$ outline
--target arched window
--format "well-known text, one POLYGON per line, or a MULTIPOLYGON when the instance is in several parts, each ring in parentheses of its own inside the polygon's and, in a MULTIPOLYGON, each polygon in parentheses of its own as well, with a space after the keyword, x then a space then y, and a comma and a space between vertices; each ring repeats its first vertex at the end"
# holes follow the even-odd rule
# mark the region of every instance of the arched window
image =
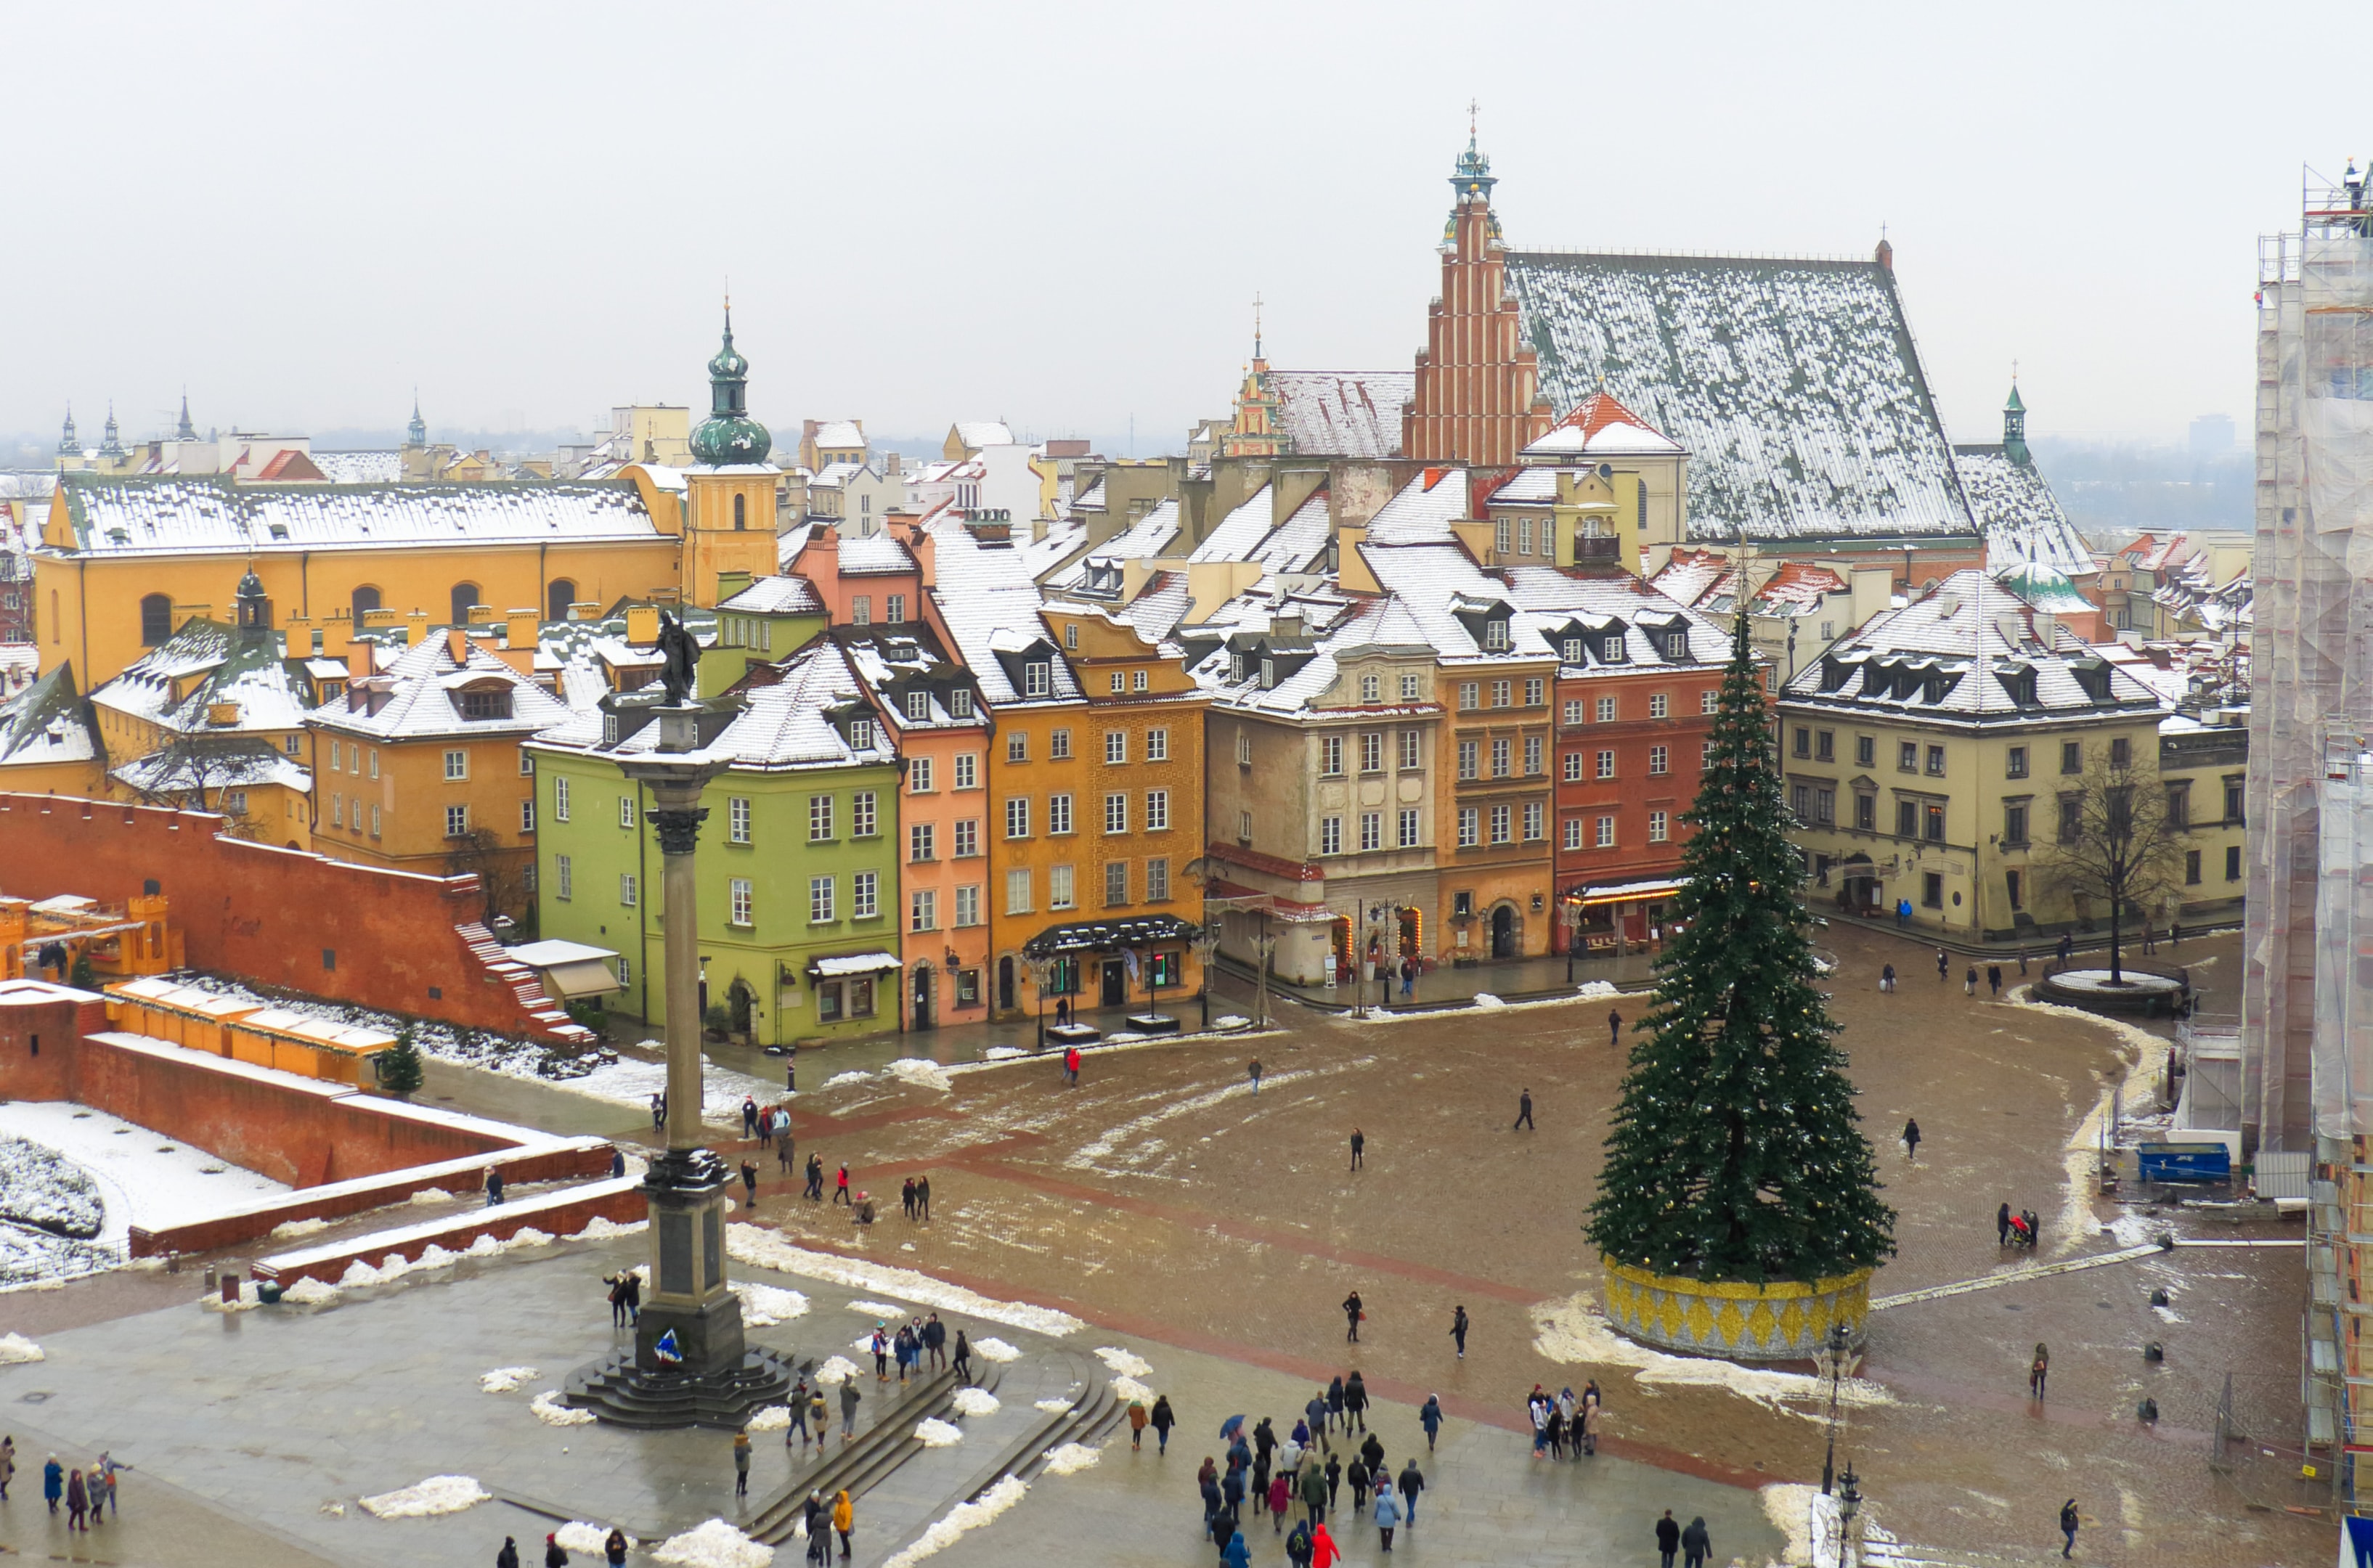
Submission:
POLYGON ((140 600, 141 639, 145 646, 156 646, 167 641, 170 636, 172 602, 170 594, 157 593, 146 596, 140 600))
POLYGON ((732 498, 732 506, 733 528, 737 531, 744 531, 746 527, 745 511, 745 496, 737 493, 732 498))
POLYGON ((555 579, 550 583, 547 591, 546 619, 555 621, 567 620, 570 606, 576 599, 576 585, 569 579, 555 579))
POLYGON ((363 627, 367 613, 382 608, 380 592, 374 587, 361 586, 352 591, 350 605, 352 630, 358 631, 363 627))
POLYGON ((457 625, 465 625, 469 623, 471 609, 480 602, 477 586, 467 582, 454 585, 450 594, 450 623, 457 625))

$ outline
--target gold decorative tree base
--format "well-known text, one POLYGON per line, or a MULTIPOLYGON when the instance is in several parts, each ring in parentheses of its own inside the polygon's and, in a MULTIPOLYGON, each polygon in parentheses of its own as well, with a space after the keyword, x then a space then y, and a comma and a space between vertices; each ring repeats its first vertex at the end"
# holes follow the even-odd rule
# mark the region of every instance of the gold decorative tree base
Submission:
POLYGON ((1866 1325, 1872 1269, 1809 1282, 1703 1282, 1686 1277, 1660 1275, 1602 1257, 1605 1309, 1610 1323, 1631 1338, 1668 1350, 1746 1361, 1811 1360, 1821 1353, 1831 1322, 1842 1321, 1859 1344, 1866 1325))

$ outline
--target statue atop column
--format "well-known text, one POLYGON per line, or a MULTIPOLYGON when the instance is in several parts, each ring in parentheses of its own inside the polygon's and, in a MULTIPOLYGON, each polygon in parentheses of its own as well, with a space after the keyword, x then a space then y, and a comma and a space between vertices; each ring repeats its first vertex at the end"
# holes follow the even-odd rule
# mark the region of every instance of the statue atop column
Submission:
POLYGON ((694 700, 696 690, 695 668, 701 656, 700 645, 680 619, 665 610, 660 611, 658 647, 664 660, 661 677, 667 706, 684 706, 694 700))

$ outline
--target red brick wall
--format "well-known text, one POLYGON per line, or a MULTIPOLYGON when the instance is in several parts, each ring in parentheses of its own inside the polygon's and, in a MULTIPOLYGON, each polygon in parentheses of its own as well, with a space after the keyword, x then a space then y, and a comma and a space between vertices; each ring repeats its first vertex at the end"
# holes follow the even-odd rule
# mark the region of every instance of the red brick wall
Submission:
POLYGON ((36 1100, 53 1100, 70 1098, 76 1040, 84 1030, 103 1030, 107 1027, 103 1002, 83 1002, 36 995, 20 997, 0 994, 0 1098, 36 1100))
POLYGON ((382 1234, 353 1237, 350 1246, 301 1266, 281 1267, 267 1260, 254 1266, 253 1277, 290 1284, 304 1277, 334 1284, 354 1260, 378 1265, 392 1252, 415 1262, 431 1243, 454 1252, 465 1249, 481 1235, 508 1241, 520 1229, 532 1227, 555 1237, 575 1235, 596 1216, 623 1224, 646 1219, 649 1202, 637 1187, 603 1182, 525 1202, 473 1211, 438 1230, 391 1245, 382 1234))
POLYGON ((0 792, 0 893, 36 900, 72 893, 119 905, 154 878, 170 900, 170 922, 183 935, 188 963, 196 968, 337 1001, 519 1036, 549 1037, 550 1031, 525 1014, 512 990, 489 974, 453 929, 484 912, 475 877, 434 878, 334 861, 314 854, 220 836, 222 819, 213 814, 0 792))

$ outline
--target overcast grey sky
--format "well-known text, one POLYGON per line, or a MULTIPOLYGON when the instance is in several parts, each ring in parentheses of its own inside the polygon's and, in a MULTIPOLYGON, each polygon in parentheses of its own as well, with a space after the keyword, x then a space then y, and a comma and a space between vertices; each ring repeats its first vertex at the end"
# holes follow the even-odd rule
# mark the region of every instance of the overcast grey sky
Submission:
POLYGON ((2037 432, 2177 440, 2194 413, 2250 411, 2255 237, 2297 223, 2300 168, 2373 152, 2373 108, 2316 70, 2354 54, 2364 13, 2332 6, 1480 5, 911 6, 123 6, 107 11, 6 0, 0 134, 15 230, 0 274, 0 431, 53 431, 68 398, 91 438, 111 395, 132 436, 156 431, 186 382, 198 422, 288 432, 401 423, 415 383, 433 426, 590 428, 614 401, 698 401, 729 274, 756 412, 781 431, 802 415, 863 416, 871 432, 941 430, 953 418, 1001 415, 1038 434, 1139 432, 1140 451, 1176 443, 1191 417, 1225 411, 1263 294, 1271 360, 1293 367, 1405 368, 1419 344, 1471 95, 1513 247, 1866 255, 1886 223, 1910 315, 1954 436, 1989 440, 2015 357, 2037 432))

